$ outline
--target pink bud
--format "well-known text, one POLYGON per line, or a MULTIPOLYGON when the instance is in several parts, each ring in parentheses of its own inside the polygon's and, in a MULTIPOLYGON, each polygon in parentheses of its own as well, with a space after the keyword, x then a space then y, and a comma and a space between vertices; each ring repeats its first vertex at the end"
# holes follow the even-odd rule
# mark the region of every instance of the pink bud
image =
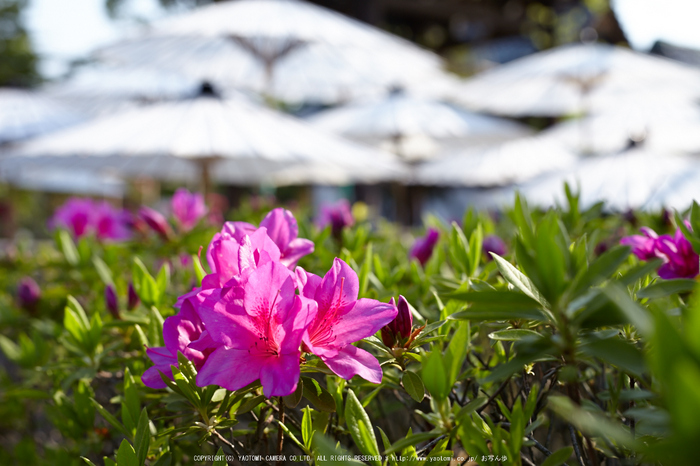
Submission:
POLYGON ((165 239, 168 239, 172 232, 172 230, 166 219, 162 214, 155 210, 145 206, 141 206, 138 213, 140 218, 144 220, 149 227, 165 239))
POLYGON ((115 290, 113 285, 107 285, 105 289, 105 296, 106 308, 115 318, 119 319, 119 309, 118 298, 115 290))

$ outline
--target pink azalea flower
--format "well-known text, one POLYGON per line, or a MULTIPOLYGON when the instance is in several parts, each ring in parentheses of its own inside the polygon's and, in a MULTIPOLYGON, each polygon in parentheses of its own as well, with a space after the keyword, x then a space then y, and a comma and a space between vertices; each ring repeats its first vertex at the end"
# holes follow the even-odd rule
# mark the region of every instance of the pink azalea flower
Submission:
POLYGON ((159 375, 160 371, 172 380, 171 366, 178 366, 177 356, 180 351, 198 369, 202 367, 210 354, 215 349, 216 345, 210 338, 191 302, 187 300, 183 305, 179 313, 166 319, 163 326, 163 334, 165 347, 147 348, 147 354, 155 365, 144 372, 142 379, 144 385, 157 389, 167 387, 159 375))
POLYGON ((267 397, 288 395, 295 391, 300 375, 300 346, 303 334, 315 316, 317 309, 315 301, 295 294, 295 285, 288 269, 278 262, 267 262, 251 272, 243 286, 203 290, 198 296, 200 303, 199 312, 213 340, 222 345, 211 354, 197 376, 197 385, 204 386, 215 384, 230 390, 237 390, 259 379, 263 387, 263 392, 267 397))
POLYGON ((439 238, 439 231, 433 228, 430 228, 425 237, 417 239, 409 253, 409 257, 417 259, 423 267, 430 258, 433 252, 433 250, 439 238))
POLYGON ((620 240, 620 244, 630 246, 631 248, 631 252, 637 256, 641 260, 647 261, 656 257, 655 245, 658 238, 658 235, 651 229, 647 227, 642 227, 640 230, 644 235, 635 235, 624 237, 620 240))
POLYGON ((90 233, 92 226, 93 204, 90 199, 74 198, 70 198, 60 207, 56 210, 50 224, 51 228, 60 227, 66 228, 71 232, 75 238, 80 238, 90 233))
POLYGON ((684 278, 694 278, 698 275, 700 267, 700 258, 697 253, 693 250, 691 243, 685 237, 679 228, 673 237, 666 235, 659 236, 656 240, 655 244, 656 256, 664 258, 664 263, 657 271, 660 277, 665 279, 684 278))
POLYGON ((269 236, 265 228, 261 228, 251 231, 246 229, 247 234, 230 227, 232 222, 228 222, 220 233, 215 234, 207 250, 207 261, 214 277, 208 277, 207 281, 215 282, 222 286, 230 280, 241 273, 239 261, 239 251, 245 238, 249 238, 252 250, 260 256, 264 252, 273 261, 279 262, 281 255, 279 249, 269 236))
POLYGON ((296 266, 296 264, 300 258, 314 251, 314 243, 310 240, 302 238, 298 238, 298 224, 293 214, 289 211, 282 208, 276 208, 269 212, 259 225, 267 229, 267 233, 280 250, 280 262, 291 269, 296 266))
POLYGON ((189 231, 206 215, 207 211, 203 195, 199 193, 190 193, 186 188, 178 188, 172 199, 171 204, 172 212, 179 226, 182 231, 189 231))
POLYGON ((318 312, 316 317, 304 335, 304 343, 307 350, 320 357, 330 369, 342 378, 350 379, 356 374, 373 383, 380 383, 382 378, 382 370, 376 358, 366 351, 351 345, 355 342, 374 334, 396 317, 397 311, 396 306, 371 299, 358 299, 359 283, 357 275, 345 262, 336 258, 332 267, 326 275, 322 278, 297 267, 297 278, 301 294, 318 302, 318 312))
POLYGON ((339 236, 343 228, 352 226, 355 222, 349 202, 345 199, 342 199, 333 204, 325 204, 321 206, 320 213, 316 221, 318 228, 322 229, 330 224, 332 232, 335 237, 339 236))
POLYGON ((93 215, 93 220, 95 231, 97 238, 103 240, 107 239, 112 240, 123 240, 127 239, 132 235, 129 227, 130 221, 130 214, 126 211, 115 208, 106 202, 102 202, 94 206, 93 215))

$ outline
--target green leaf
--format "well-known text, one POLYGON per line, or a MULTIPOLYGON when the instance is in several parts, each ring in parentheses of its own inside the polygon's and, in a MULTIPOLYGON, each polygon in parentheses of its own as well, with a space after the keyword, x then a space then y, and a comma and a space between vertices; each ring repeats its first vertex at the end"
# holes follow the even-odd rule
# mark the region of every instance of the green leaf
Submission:
POLYGON ((480 223, 472 233, 469 240, 470 265, 469 276, 473 277, 476 276, 479 264, 481 259, 483 236, 483 230, 480 223))
MULTIPOLYGON (((379 456, 379 450, 369 417, 352 390, 348 390, 346 400, 345 411, 346 425, 355 443, 360 451, 366 455, 379 456)), ((381 466, 381 462, 375 460, 370 462, 377 466, 381 466)))
POLYGON ((372 248, 372 244, 370 241, 367 245, 365 256, 359 275, 359 296, 362 297, 366 295, 368 283, 369 275, 372 269, 372 259, 373 255, 372 248))
POLYGON ((118 421, 115 417, 93 398, 89 398, 97 410, 107 422, 124 435, 131 438, 131 433, 126 429, 122 423, 118 421))
POLYGON ((69 264, 74 266, 78 264, 80 260, 79 254, 75 244, 68 231, 62 229, 57 232, 57 240, 60 249, 64 256, 66 260, 69 264))
POLYGON ((540 322, 545 322, 549 320, 547 316, 539 309, 535 308, 528 309, 522 308, 514 308, 506 306, 502 307, 498 305, 478 304, 474 304, 467 310, 454 313, 447 318, 451 320, 492 321, 511 320, 532 320, 540 322))
POLYGON ((156 278, 157 289, 158 291, 156 299, 156 305, 160 303, 162 299, 165 295, 170 281, 170 266, 166 261, 162 266, 156 278))
POLYGON ((135 257, 132 269, 133 281, 135 291, 143 303, 147 306, 158 305, 159 289, 155 279, 151 276, 143 262, 137 257, 135 257))
POLYGON ((469 345, 470 331, 470 326, 469 322, 460 322, 457 329, 453 335, 444 356, 444 365, 446 369, 447 383, 450 386, 454 385, 459 375, 466 356, 467 349, 469 345))
POLYGON ((140 465, 144 463, 148 454, 148 450, 150 445, 150 432, 148 415, 145 407, 143 409, 139 417, 136 433, 134 439, 136 456, 140 465))
POLYGON ((573 447, 568 446, 558 450, 550 455, 542 464, 542 466, 559 466, 564 463, 571 456, 573 452, 573 447))
POLYGON ((607 251, 591 264, 586 271, 576 277, 571 286, 572 292, 572 296, 576 296, 591 287, 596 286, 613 275, 614 273, 627 258, 629 256, 630 248, 625 246, 623 247, 616 247, 607 251))
POLYGON ((301 400, 303 396, 303 381, 301 377, 294 392, 291 394, 284 397, 283 398, 285 405, 290 408, 294 408, 298 405, 301 400))
POLYGON ((699 282, 691 279, 674 279, 672 280, 668 280, 658 281, 640 290, 636 294, 638 298, 649 298, 653 299, 660 298, 680 293, 684 293, 691 292, 699 282))
POLYGON ((385 450, 383 454, 385 455, 403 450, 405 448, 410 446, 414 446, 422 442, 433 439, 441 435, 439 432, 434 432, 424 432, 410 435, 394 443, 389 449, 385 450))
POLYGON ((92 260, 98 274, 105 285, 110 285, 114 286, 114 282, 111 270, 105 262, 98 256, 94 256, 92 260))
POLYGON ((525 338, 537 337, 541 337, 541 335, 534 331, 526 329, 507 329, 494 332, 490 333, 488 337, 494 340, 507 341, 516 341, 525 338))
POLYGON ((314 379, 307 377, 302 377, 303 381, 303 392, 305 397, 318 409, 325 412, 336 412, 336 404, 333 396, 314 379))
POLYGON ((583 409, 575 404, 568 397, 552 395, 548 397, 548 406, 558 415, 575 426, 583 432, 593 436, 606 438, 629 448, 634 448, 638 445, 634 438, 627 430, 625 426, 613 422, 601 413, 588 411, 583 409))
POLYGON ((422 368, 422 378, 426 387, 431 395, 438 399, 445 399, 448 395, 452 387, 448 383, 448 375, 443 363, 443 357, 440 351, 436 349, 430 353, 422 368))
POLYGON ((468 416, 475 411, 485 405, 489 397, 483 395, 479 395, 464 406, 460 410, 455 417, 456 421, 461 423, 465 416, 468 416))
POLYGON ((205 270, 202 265, 200 257, 195 254, 190 255, 192 256, 193 266, 197 280, 197 285, 201 287, 202 280, 207 274, 205 270))
POLYGON ((491 254, 500 272, 506 280, 516 288, 545 307, 548 307, 548 303, 529 278, 520 272, 517 268, 501 257, 494 253, 491 254))
POLYGON ((534 247, 535 242, 534 231, 532 220, 526 201, 521 197, 519 193, 516 193, 514 209, 513 208, 514 221, 518 227, 521 238, 527 247, 534 247))
POLYGON ((125 438, 121 443, 121 444, 117 452, 117 466, 140 466, 135 452, 133 448, 125 438))
POLYGON ((421 379, 419 375, 411 371, 403 371, 402 378, 402 384, 407 393, 417 402, 421 402, 425 395, 425 388, 421 379))
POLYGON ((648 314, 646 310, 642 309, 637 303, 632 300, 626 290, 616 283, 611 283, 602 290, 605 295, 614 303, 617 308, 627 319, 631 323, 644 335, 649 336, 653 331, 651 318, 648 314))
POLYGON ((301 431, 304 444, 307 448, 310 448, 314 431, 313 430, 312 409, 308 406, 303 409, 302 427, 301 431))
MULTIPOLYGON (((697 238, 695 231, 700 231, 700 230, 695 229, 692 231, 688 228, 682 218, 677 211, 675 213, 675 218, 677 227, 681 229, 682 232, 686 239, 690 242, 692 247, 695 252, 700 254, 700 239, 697 238)), ((695 200, 691 210, 691 218, 693 215, 694 211, 697 218, 698 212, 698 208, 696 205, 695 200)))
POLYGON ((124 396, 122 403, 122 420, 126 428, 132 433, 136 430, 138 421, 140 414, 140 402, 138 393, 138 389, 128 367, 124 370, 124 380, 123 384, 124 396))
POLYGON ((566 262, 563 251, 568 245, 564 245, 560 244, 558 223, 555 217, 550 212, 540 224, 538 228, 535 246, 539 276, 542 281, 543 288, 541 291, 548 297, 551 302, 555 302, 561 294, 564 288, 566 272, 566 262))
POLYGON ((585 354, 590 356, 599 358, 632 374, 641 375, 646 371, 646 367, 643 356, 640 350, 633 345, 617 337, 604 339, 591 339, 580 346, 580 350, 585 354))
POLYGON ((212 466, 227 466, 228 464, 226 460, 226 457, 222 448, 221 446, 217 451, 215 456, 215 460, 213 461, 212 466))
POLYGON ((96 466, 92 461, 87 458, 83 456, 79 457, 84 460, 84 462, 90 466, 96 466))

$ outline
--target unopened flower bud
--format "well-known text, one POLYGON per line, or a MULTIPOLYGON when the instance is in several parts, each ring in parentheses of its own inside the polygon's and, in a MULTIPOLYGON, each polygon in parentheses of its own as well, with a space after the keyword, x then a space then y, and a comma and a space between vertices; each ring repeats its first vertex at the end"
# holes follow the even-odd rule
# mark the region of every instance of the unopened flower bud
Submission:
POLYGON ((507 252, 507 247, 505 243, 499 236, 494 235, 490 235, 485 237, 482 243, 482 249, 486 256, 487 260, 492 260, 491 252, 499 256, 504 256, 507 252))
MULTIPOLYGON (((400 294, 397 308, 399 309, 396 317, 392 322, 381 328, 381 332, 382 340, 386 346, 393 348, 403 340, 408 340, 411 335, 413 323, 413 318, 407 300, 400 294)), ((392 298, 389 304, 396 306, 394 298, 392 298)))
POLYGON ((423 266, 428 261, 439 238, 439 231, 433 228, 430 228, 425 237, 417 239, 409 255, 410 258, 416 258, 423 266))
POLYGON ((107 310, 116 318, 119 318, 119 309, 118 298, 115 289, 113 285, 107 285, 105 288, 105 301, 107 310))
POLYGON ((132 282, 129 282, 128 289, 128 296, 127 309, 129 310, 133 310, 139 305, 140 301, 139 297, 136 292, 132 282))
POLYGON ((30 311, 34 311, 41 295, 41 291, 37 283, 30 277, 25 277, 20 280, 17 289, 17 296, 19 304, 23 309, 30 311))
POLYGON ((139 217, 155 232, 165 239, 169 238, 172 232, 172 230, 166 219, 162 214, 155 210, 145 206, 142 206, 139 210, 139 217))

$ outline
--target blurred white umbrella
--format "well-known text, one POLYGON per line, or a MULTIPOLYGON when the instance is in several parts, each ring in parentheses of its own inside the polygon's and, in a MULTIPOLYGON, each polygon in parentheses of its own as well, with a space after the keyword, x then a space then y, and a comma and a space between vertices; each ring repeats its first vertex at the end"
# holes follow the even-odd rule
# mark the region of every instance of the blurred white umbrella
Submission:
POLYGON ((3 180, 15 186, 25 189, 38 191, 87 195, 95 195, 116 198, 122 198, 126 191, 126 183, 119 177, 108 174, 97 174, 93 171, 79 170, 66 170, 57 169, 49 171, 41 170, 22 170, 11 179, 3 180))
POLYGON ((87 119, 85 115, 81 114, 78 110, 37 92, 7 88, 0 88, 0 145, 17 141, 70 126, 81 122, 87 119))
POLYGON ((535 137, 530 137, 504 143, 469 149, 453 149, 436 160, 417 167, 414 176, 414 183, 426 185, 473 187, 492 187, 524 182, 542 174, 572 166, 577 159, 575 155, 554 142, 535 137))
POLYGON ((543 138, 551 138, 563 144, 568 148, 579 153, 600 154, 608 154, 620 151, 634 145, 643 145, 645 150, 656 151, 660 153, 689 153, 700 152, 700 107, 693 104, 682 104, 674 102, 643 102, 635 101, 626 103, 622 102, 616 107, 612 107, 603 112, 559 124, 541 133, 543 138))
POLYGON ((108 168, 121 175, 145 175, 160 179, 197 181, 201 176, 206 190, 210 180, 236 184, 328 182, 332 183, 371 182, 401 178, 405 171, 393 155, 357 145, 323 133, 297 119, 235 99, 224 100, 214 96, 212 90, 205 86, 203 96, 182 101, 155 104, 99 119, 25 144, 17 152, 0 160, 0 167, 11 176, 14 171, 35 167, 51 170, 56 167, 100 170, 108 168), (293 176, 288 172, 299 165, 293 176))
POLYGON ((521 188, 521 192, 531 203, 545 207, 557 204, 566 205, 563 186, 566 181, 575 189, 580 190, 580 203, 583 208, 587 208, 600 201, 604 201, 609 209, 623 211, 628 209, 647 208, 651 207, 650 201, 658 194, 672 188, 675 179, 680 175, 687 172, 697 165, 692 158, 684 156, 671 156, 643 150, 635 149, 613 155, 587 158, 582 159, 574 168, 538 178, 521 188))
POLYGON ((442 61, 437 55, 419 48, 407 41, 329 10, 298 0, 239 0, 208 6, 158 23, 147 34, 100 50, 97 57, 108 62, 175 70, 193 78, 215 82, 220 86, 250 89, 289 103, 315 103, 330 104, 382 92, 394 85, 409 86, 435 79, 442 74, 442 61))
POLYGON ((427 158, 440 148, 440 142, 459 139, 462 144, 479 144, 499 142, 529 135, 533 133, 527 126, 500 118, 476 114, 436 100, 416 97, 401 90, 395 90, 382 98, 359 102, 319 113, 308 119, 315 127, 355 140, 376 145, 381 144, 398 155, 408 158, 427 158), (407 148, 405 142, 417 139, 421 142, 426 141, 421 152, 421 147, 417 152, 407 148))
POLYGON ((662 208, 673 209, 683 211, 691 206, 693 200, 700 201, 700 162, 694 161, 692 167, 678 174, 663 188, 657 191, 646 204, 646 208, 657 210, 662 208))
POLYGON ((610 105, 619 105, 616 97, 633 95, 642 100, 657 92, 663 92, 674 88, 678 99, 688 100, 700 96, 700 70, 671 60, 643 54, 619 47, 601 44, 579 44, 562 46, 517 60, 482 73, 467 81, 460 101, 472 109, 510 116, 556 116, 591 111, 610 105))

